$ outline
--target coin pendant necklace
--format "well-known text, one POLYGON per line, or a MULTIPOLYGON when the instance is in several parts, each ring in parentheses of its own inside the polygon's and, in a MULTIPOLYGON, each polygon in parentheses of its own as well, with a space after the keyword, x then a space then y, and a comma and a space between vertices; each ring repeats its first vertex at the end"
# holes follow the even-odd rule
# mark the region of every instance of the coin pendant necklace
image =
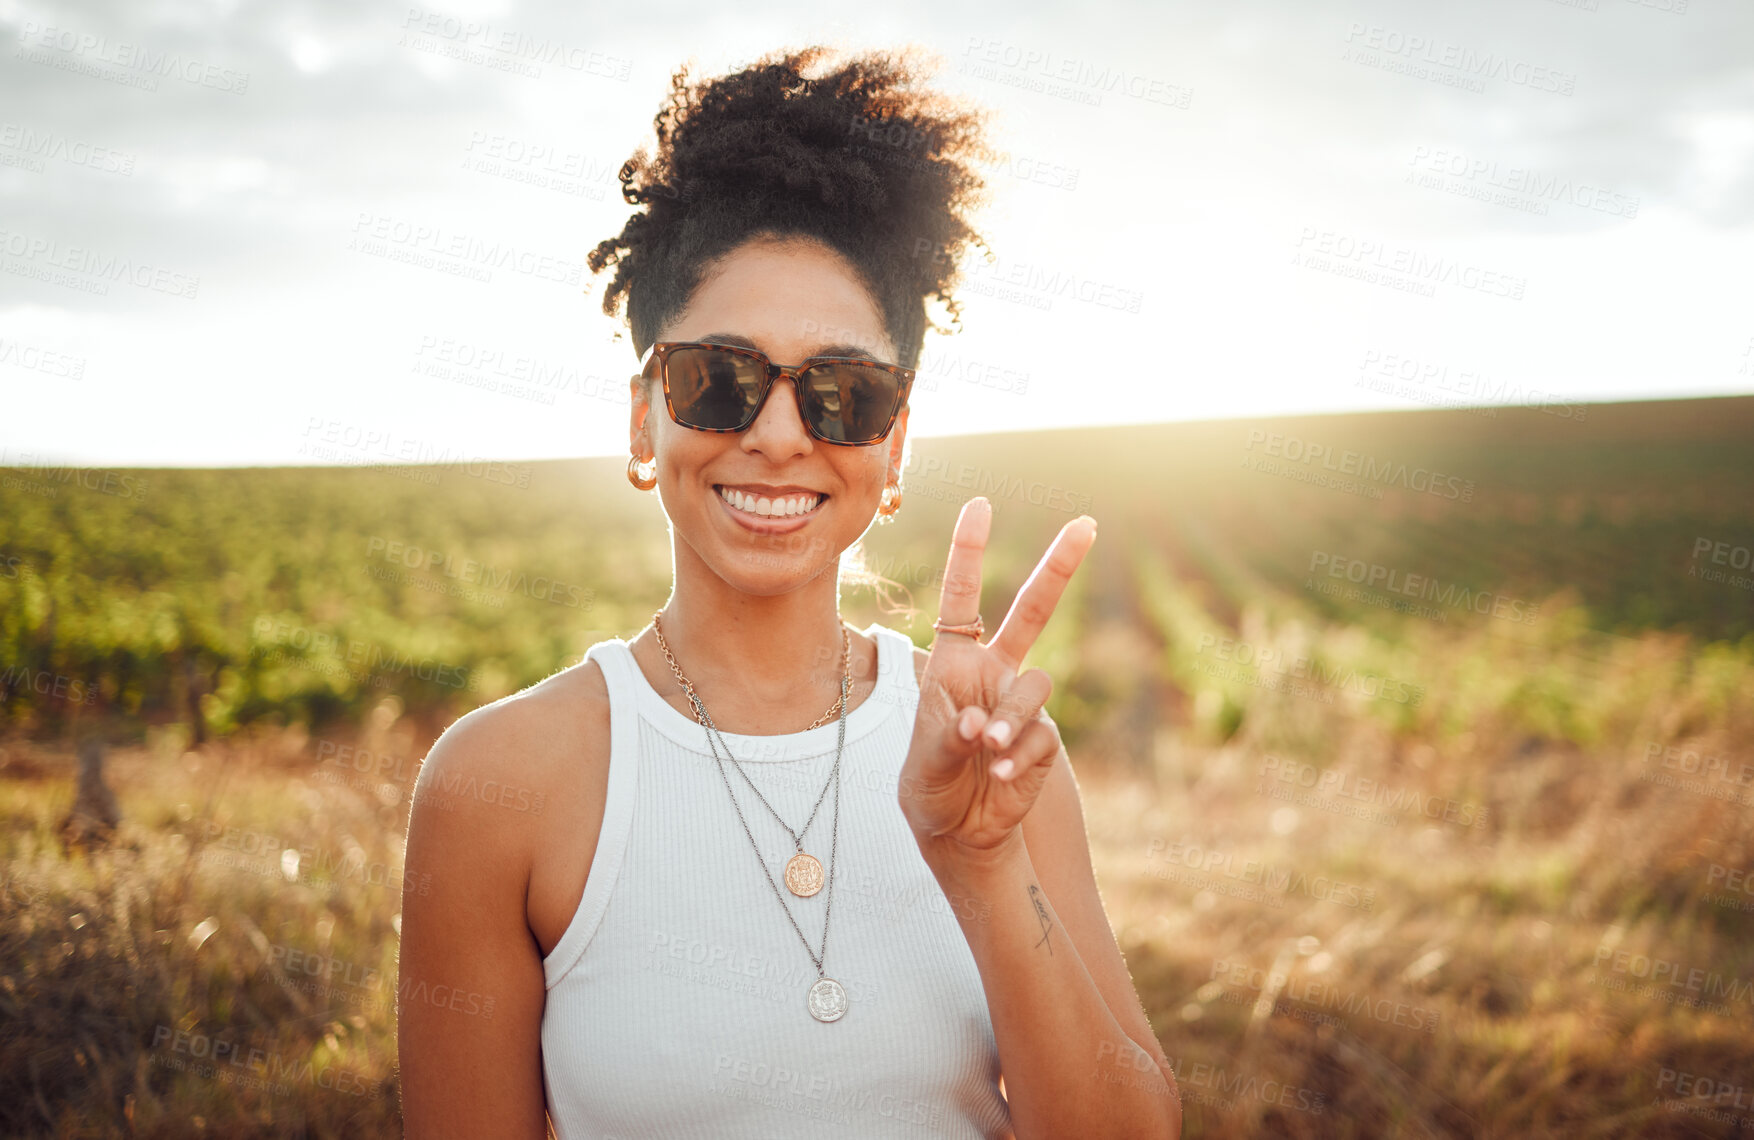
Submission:
MULTIPOLYGON (((813 951, 776 885, 737 801, 715 744, 717 730, 697 693, 681 672, 658 630, 658 614, 654 612, 654 632, 696 711, 697 719, 706 727, 708 742, 723 781, 766 879, 818 972, 818 978, 806 994, 807 1009, 814 1018, 825 1023, 835 1022, 845 1015, 849 1004, 845 989, 837 980, 826 976, 824 964, 832 909, 832 890, 838 853, 838 826, 840 811, 840 765, 844 749, 850 670, 843 671, 839 709, 839 730, 835 760, 829 780, 835 787, 834 819, 831 842, 831 855, 827 880, 828 892, 821 951, 813 951)), ((792 868, 790 862, 786 873, 789 881, 792 868)), ((843 624, 843 645, 848 636, 843 624)))
MULTIPOLYGON (((812 897, 822 889, 825 880, 821 862, 803 849, 802 836, 807 833, 835 776, 832 770, 803 828, 794 831, 772 806, 732 754, 732 762, 744 780, 780 826, 792 837, 796 853, 786 863, 783 879, 788 889, 797 897, 812 897)), ((659 612, 653 614, 654 631, 660 647, 689 700, 697 705, 696 719, 705 725, 704 712, 692 685, 682 672, 662 635, 659 612)), ((844 712, 847 684, 850 680, 850 638, 843 623, 842 698, 805 730, 809 731, 826 723, 839 711, 844 712)))

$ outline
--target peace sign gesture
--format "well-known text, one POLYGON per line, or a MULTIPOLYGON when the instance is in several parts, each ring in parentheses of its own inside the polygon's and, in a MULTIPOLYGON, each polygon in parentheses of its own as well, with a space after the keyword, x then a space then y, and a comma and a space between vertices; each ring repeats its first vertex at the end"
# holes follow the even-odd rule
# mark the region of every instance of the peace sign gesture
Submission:
MULTIPOLYGON (((898 800, 917 840, 958 857, 981 857, 1008 840, 1032 807, 1061 748, 1058 730, 1040 709, 1052 690, 1052 679, 1038 667, 1019 674, 1019 666, 1054 611, 1070 579, 1095 540, 1096 521, 1083 514, 1065 525, 1019 592, 998 632, 984 644, 969 634, 941 630, 934 639, 920 684, 920 701, 910 748, 900 775, 898 800)), ((983 496, 966 502, 956 524, 941 595, 939 625, 973 625, 979 621, 982 561, 991 525, 991 503, 983 496)))

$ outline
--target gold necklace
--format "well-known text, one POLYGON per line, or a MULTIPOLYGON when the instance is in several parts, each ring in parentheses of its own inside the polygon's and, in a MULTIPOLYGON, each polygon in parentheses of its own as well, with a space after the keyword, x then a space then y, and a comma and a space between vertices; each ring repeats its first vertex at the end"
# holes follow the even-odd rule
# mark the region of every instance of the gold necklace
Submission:
MULTIPOLYGON (((846 716, 850 683, 850 638, 843 622, 843 670, 840 699, 838 703, 840 732, 829 780, 836 788, 835 820, 828 877, 828 895, 820 950, 813 950, 779 892, 733 793, 732 802, 771 889, 818 971, 818 978, 805 995, 808 1012, 820 1022, 833 1023, 847 1014, 848 1001, 845 989, 837 980, 825 974, 826 949, 832 912, 832 894, 838 850, 838 826, 840 811, 840 769, 846 731, 846 716)), ((713 741, 717 731, 699 696, 683 674, 662 638, 659 612, 653 615, 654 633, 690 699, 698 719, 707 730, 708 742, 727 790, 731 795, 731 786, 713 741)), ((798 833, 792 833, 799 852, 787 865, 785 879, 793 893, 805 896, 814 895, 822 886, 820 862, 802 852, 798 833), (807 881, 810 872, 803 870, 806 861, 814 866, 813 881, 807 881)), ((760 792, 743 772, 745 779, 760 797, 760 792)), ((732 756, 733 762, 741 774, 742 769, 732 756)))
MULTIPOLYGON (((653 628, 658 643, 674 673, 683 687, 686 694, 692 695, 693 690, 691 685, 683 674, 663 638, 659 626, 661 611, 655 611, 653 617, 653 628)), ((825 724, 839 716, 844 697, 833 702, 826 713, 810 724, 804 731, 808 731, 825 724)), ((850 680, 850 639, 843 621, 842 625, 843 641, 843 676, 850 680)))
MULTIPOLYGON (((789 890, 798 897, 811 897, 820 892, 825 882, 821 860, 803 850, 802 837, 812 825, 839 765, 838 751, 836 762, 805 824, 798 831, 791 828, 767 800, 733 754, 732 762, 747 784, 782 828, 793 838, 795 853, 786 863, 784 879, 789 890)), ((715 729, 695 688, 682 671, 661 632, 661 611, 654 611, 653 629, 660 648, 695 710, 696 721, 711 729, 715 729)), ((850 683, 850 636, 843 621, 843 672, 840 697, 825 715, 804 732, 819 726, 836 717, 844 718, 850 683)), ((713 743, 709 731, 709 747, 713 743)))

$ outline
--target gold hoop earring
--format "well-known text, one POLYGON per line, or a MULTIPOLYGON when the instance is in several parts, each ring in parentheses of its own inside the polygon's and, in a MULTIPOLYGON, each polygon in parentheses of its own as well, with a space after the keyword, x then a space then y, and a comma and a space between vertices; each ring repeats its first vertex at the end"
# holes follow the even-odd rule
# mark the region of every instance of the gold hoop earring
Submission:
POLYGON ((642 491, 649 491, 657 485, 656 464, 655 455, 650 462, 651 471, 642 470, 647 464, 641 461, 638 456, 630 456, 627 472, 628 479, 633 486, 642 491))
POLYGON ((890 482, 885 485, 878 509, 879 525, 893 519, 901 504, 902 494, 899 482, 890 482))

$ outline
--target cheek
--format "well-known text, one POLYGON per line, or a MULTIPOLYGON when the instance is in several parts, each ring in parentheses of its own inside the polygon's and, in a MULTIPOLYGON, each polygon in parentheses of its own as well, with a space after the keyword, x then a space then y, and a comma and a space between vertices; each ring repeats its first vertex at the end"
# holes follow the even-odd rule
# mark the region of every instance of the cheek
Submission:
POLYGON ((720 441, 734 439, 734 436, 692 431, 669 422, 666 415, 666 421, 658 426, 654 439, 654 448, 661 466, 685 478, 712 460, 726 445, 720 441))
POLYGON ((880 495, 887 480, 888 463, 886 453, 881 453, 868 457, 861 457, 863 461, 846 477, 849 486, 857 489, 856 493, 868 495, 880 495))

